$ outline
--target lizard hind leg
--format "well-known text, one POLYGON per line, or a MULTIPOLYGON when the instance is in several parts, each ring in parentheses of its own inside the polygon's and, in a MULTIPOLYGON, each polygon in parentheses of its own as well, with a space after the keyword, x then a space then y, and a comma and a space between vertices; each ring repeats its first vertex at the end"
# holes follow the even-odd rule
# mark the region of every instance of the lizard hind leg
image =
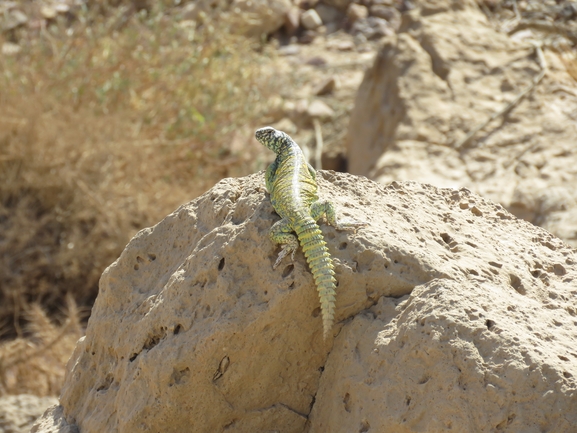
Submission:
POLYGON ((291 260, 294 261, 294 255, 299 245, 297 237, 293 234, 293 230, 288 220, 282 219, 274 224, 271 228, 269 234, 270 239, 276 244, 281 244, 282 249, 278 256, 276 261, 273 266, 275 270, 281 262, 287 255, 291 254, 291 260))
POLYGON ((326 200, 314 202, 311 206, 311 215, 314 220, 317 221, 324 215, 326 216, 327 222, 338 230, 345 230, 354 231, 361 227, 368 226, 367 222, 353 220, 349 219, 337 220, 336 216, 336 212, 334 204, 326 200))

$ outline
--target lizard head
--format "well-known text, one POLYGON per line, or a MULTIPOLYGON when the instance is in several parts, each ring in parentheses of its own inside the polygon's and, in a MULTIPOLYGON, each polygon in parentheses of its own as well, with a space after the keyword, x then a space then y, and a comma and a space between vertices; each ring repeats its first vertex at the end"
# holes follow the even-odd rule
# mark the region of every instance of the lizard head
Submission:
POLYGON ((275 152, 275 153, 279 153, 279 152, 283 146, 292 142, 292 140, 288 134, 277 130, 271 127, 264 127, 259 129, 255 132, 255 136, 258 141, 266 147, 275 152))

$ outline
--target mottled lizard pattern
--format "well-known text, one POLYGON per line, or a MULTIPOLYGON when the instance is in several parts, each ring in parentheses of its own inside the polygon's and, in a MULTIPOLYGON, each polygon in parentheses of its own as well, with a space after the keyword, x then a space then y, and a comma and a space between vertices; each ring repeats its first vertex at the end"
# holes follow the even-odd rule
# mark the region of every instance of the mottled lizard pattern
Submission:
POLYGON ((283 246, 273 267, 277 267, 285 256, 291 254, 292 260, 300 242, 312 274, 319 294, 323 324, 323 335, 326 340, 333 326, 336 290, 333 263, 317 221, 324 215, 328 223, 339 230, 354 230, 367 224, 359 221, 336 221, 335 206, 330 201, 319 201, 317 193, 316 172, 307 162, 300 147, 285 133, 266 126, 256 131, 255 136, 260 143, 276 153, 276 158, 266 171, 265 177, 266 187, 270 195, 273 208, 283 218, 270 228, 270 237, 273 242, 283 246))

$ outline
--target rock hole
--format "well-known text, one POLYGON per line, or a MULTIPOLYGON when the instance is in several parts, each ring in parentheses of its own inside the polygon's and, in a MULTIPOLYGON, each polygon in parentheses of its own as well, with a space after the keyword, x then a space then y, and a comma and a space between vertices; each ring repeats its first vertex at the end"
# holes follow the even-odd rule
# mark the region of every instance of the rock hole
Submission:
POLYGON ((407 406, 409 406, 411 402, 411 397, 409 396, 407 396, 405 400, 406 407, 407 406))
POLYGON ((350 413, 351 412, 349 404, 350 400, 350 394, 348 393, 346 393, 343 399, 343 402, 345 410, 350 413))
POLYGON ((359 265, 357 261, 353 260, 352 262, 352 266, 351 267, 353 272, 358 272, 358 267, 359 265))
POLYGON ((139 269, 139 265, 137 264, 134 265, 134 270, 138 271, 139 269))
POLYGON ((564 267, 560 264, 556 264, 553 266, 554 272, 557 276, 562 276, 566 274, 566 271, 564 267))
POLYGON ((531 273, 534 278, 538 278, 541 274, 541 271, 536 269, 537 270, 533 270, 531 273))
POLYGON ((292 282, 291 283, 288 288, 290 290, 294 289, 294 281, 292 282))
POLYGON ((482 216, 483 214, 481 210, 475 206, 474 205, 471 209, 471 212, 476 216, 482 216))
POLYGON ((156 346, 160 341, 161 339, 165 337, 166 333, 166 331, 164 327, 162 327, 160 331, 156 334, 148 337, 148 338, 144 344, 143 347, 144 350, 149 350, 156 346))
POLYGON ((148 257, 150 261, 155 261, 156 259, 156 255, 151 253, 150 254, 149 252, 148 257))
POLYGON ((177 335, 181 331, 182 327, 179 323, 174 329, 173 331, 173 335, 177 335))
POLYGON ((319 307, 315 308, 312 312, 312 317, 316 318, 320 315, 321 311, 321 309, 322 308, 319 307))
POLYGON ((363 420, 361 423, 359 430, 359 433, 365 433, 369 431, 370 429, 370 425, 368 421, 367 420, 363 420))
POLYGON ((453 240, 449 234, 445 233, 441 233, 440 235, 442 239, 447 245, 454 241, 453 240))
POLYGON ((545 242, 542 244, 553 251, 555 251, 557 249, 552 243, 548 242, 545 242))
POLYGON ((524 295, 526 294, 526 291, 522 284, 522 283, 519 277, 513 274, 509 274, 510 279, 510 283, 511 285, 519 294, 524 295))
POLYGON ((285 278, 291 274, 294 269, 294 264, 288 264, 284 269, 282 273, 282 277, 285 278))
POLYGON ((479 273, 476 271, 472 269, 470 269, 468 270, 469 274, 471 274, 477 276, 479 276, 479 273))
POLYGON ((571 373, 567 372, 563 372, 563 376, 568 379, 573 377, 573 375, 571 373))
POLYGON ((137 358, 138 354, 139 353, 134 353, 130 356, 129 361, 132 362, 137 358))
POLYGON ((338 247, 340 249, 338 250, 343 250, 347 248, 348 244, 347 242, 343 242, 341 243, 340 243, 338 247))
POLYGON ((503 265, 500 263, 492 261, 489 261, 488 264, 494 267, 498 268, 502 268, 503 265))
POLYGON ((338 288, 340 283, 338 280, 335 282, 335 287, 338 288))
POLYGON ((471 242, 467 241, 465 243, 470 246, 474 248, 477 248, 477 245, 471 242))
POLYGON ((430 377, 425 375, 425 376, 422 377, 418 382, 419 385, 426 384, 430 379, 430 377))
POLYGON ((487 319, 485 323, 486 326, 488 330, 492 330, 495 325, 495 322, 493 320, 487 319))
POLYGON ((220 271, 224 268, 225 264, 225 258, 221 258, 221 259, 218 265, 218 270, 220 271))
POLYGON ((97 393, 98 392, 107 390, 113 382, 114 379, 112 375, 110 375, 110 374, 106 376, 103 383, 96 388, 97 393))
POLYGON ((568 361, 570 360, 566 357, 562 355, 558 355, 559 359, 563 360, 564 361, 568 361))
POLYGON ((264 292, 264 295, 268 295, 268 291, 266 289, 264 292))

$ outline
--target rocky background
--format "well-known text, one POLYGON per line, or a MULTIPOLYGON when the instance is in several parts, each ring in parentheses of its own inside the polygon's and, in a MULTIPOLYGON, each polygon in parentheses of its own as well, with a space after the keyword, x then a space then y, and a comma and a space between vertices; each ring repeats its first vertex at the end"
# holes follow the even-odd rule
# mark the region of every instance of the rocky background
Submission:
MULTIPOLYGON (((82 330, 97 292, 98 278, 137 230, 155 224, 176 207, 203 193, 223 177, 243 175, 263 169, 272 157, 251 138, 255 128, 270 124, 289 133, 303 146, 314 166, 363 175, 385 185, 393 181, 411 180, 457 190, 464 187, 503 206, 515 216, 542 227, 574 248, 577 244, 576 147, 577 69, 575 57, 577 3, 566 1, 349 0, 149 1, 63 0, 59 1, 0 1, 1 56, 0 117, 0 228, 0 312, 6 336, 0 347, 0 396, 29 394, 20 398, 6 397, 0 405, 0 426, 6 431, 26 431, 42 404, 32 405, 33 396, 58 396, 64 375, 63 366, 82 330), (32 409, 19 420, 8 414, 21 413, 19 407, 32 409)), ((499 430, 529 431, 521 409, 504 410, 515 384, 498 386, 499 410, 489 419, 451 422, 464 432, 482 425, 499 430)), ((354 405, 360 432, 383 420, 370 421, 344 387, 342 398, 348 413, 354 405)), ((302 400, 294 413, 322 427, 328 421, 320 404, 309 413, 302 400)), ((511 269, 508 284, 519 293, 534 287, 511 269)), ((449 249, 460 250, 451 231, 430 222, 449 249)), ((574 420, 548 419, 551 431, 572 431, 574 420)), ((561 278, 575 263, 561 261, 546 272, 561 278)), ((560 352, 559 359, 567 358, 571 368, 559 368, 561 380, 571 380, 575 359, 560 352)), ((484 218, 486 212, 467 199, 459 207, 484 218)), ((574 290, 560 295, 543 292, 536 297, 559 296, 571 306, 574 290)), ((512 256, 532 249, 529 240, 510 250, 512 256)), ((401 315, 404 302, 381 299, 401 315)), ((555 399, 566 394, 569 408, 575 408, 575 398, 554 388, 555 399)), ((333 390, 308 386, 311 395, 329 395, 333 390)), ((383 380, 406 363, 397 359, 390 367, 383 380)), ((479 297, 475 288, 466 288, 462 297, 479 297)), ((542 276, 543 263, 527 266, 542 276)), ((342 315, 359 323, 359 311, 342 315)), ((410 427, 397 426, 399 432, 420 428, 417 421, 410 427)), ((397 340, 399 330, 388 330, 389 339, 397 340)), ((410 284, 406 294, 428 279, 410 284)), ((539 331, 535 341, 550 341, 539 331)), ((344 371, 331 373, 330 377, 346 377, 344 371)), ((332 365, 323 357, 315 365, 332 365)), ((265 236, 258 248, 268 248, 265 236)), ((517 242, 516 233, 503 235, 517 242)), ((399 421, 390 414, 388 425, 399 421)))

